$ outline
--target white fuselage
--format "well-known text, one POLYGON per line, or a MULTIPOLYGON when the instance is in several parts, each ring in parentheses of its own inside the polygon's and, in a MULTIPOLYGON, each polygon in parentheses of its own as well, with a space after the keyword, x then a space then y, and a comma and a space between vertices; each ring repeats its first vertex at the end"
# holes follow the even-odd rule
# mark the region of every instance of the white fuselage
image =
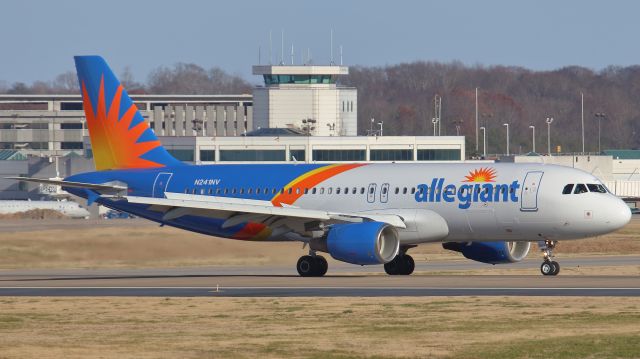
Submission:
POLYGON ((411 219, 407 229, 399 231, 404 244, 429 242, 429 212, 433 211, 443 218, 448 228, 447 241, 493 241, 497 240, 520 241, 575 239, 600 235, 619 229, 630 221, 630 210, 624 202, 610 193, 591 192, 562 194, 567 184, 602 185, 601 181, 592 175, 576 169, 553 165, 531 164, 372 164, 353 169, 322 182, 315 190, 311 189, 294 203, 298 207, 348 212, 387 213, 415 219, 412 228, 411 219), (467 178, 480 168, 491 172, 490 182, 478 181, 467 178))

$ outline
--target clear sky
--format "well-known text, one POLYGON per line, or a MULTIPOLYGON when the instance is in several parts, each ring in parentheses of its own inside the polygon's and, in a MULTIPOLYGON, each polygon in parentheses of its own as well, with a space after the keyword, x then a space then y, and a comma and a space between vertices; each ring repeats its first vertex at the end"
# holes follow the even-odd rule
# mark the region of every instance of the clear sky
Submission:
POLYGON ((250 66, 257 63, 260 47, 263 63, 268 62, 270 30, 273 34, 273 57, 276 62, 280 59, 281 30, 284 30, 285 60, 290 63, 290 49, 293 42, 296 64, 300 62, 301 50, 310 49, 314 64, 327 64, 330 59, 330 28, 334 31, 335 60, 339 62, 338 47, 342 44, 345 65, 385 65, 419 60, 448 62, 456 59, 470 65, 512 65, 538 70, 548 70, 571 65, 582 66, 598 70, 610 65, 631 65, 639 63, 640 1, 560 0, 517 1, 513 0, 368 1, 326 0, 247 1, 237 0, 218 1, 160 0, 150 1, 92 0, 4 0, 0 4, 0 81, 30 83, 36 80, 50 80, 62 72, 73 70, 73 54, 98 54, 104 56, 117 73, 128 65, 138 81, 145 81, 151 69, 180 62, 194 63, 207 68, 216 66, 255 82, 250 66))

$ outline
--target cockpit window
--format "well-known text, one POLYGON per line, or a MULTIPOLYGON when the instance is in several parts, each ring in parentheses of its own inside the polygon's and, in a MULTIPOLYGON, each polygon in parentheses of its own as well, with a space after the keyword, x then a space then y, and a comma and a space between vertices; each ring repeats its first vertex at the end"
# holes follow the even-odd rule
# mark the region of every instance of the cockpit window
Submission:
POLYGON ((564 188, 562 192, 564 194, 571 194, 573 189, 574 184, 567 184, 564 188))
POLYGON ((603 185, 599 184, 587 184, 587 186, 590 192, 605 193, 607 193, 607 191, 603 185))
POLYGON ((587 193, 588 191, 587 187, 583 184, 577 184, 575 187, 574 194, 576 194, 587 193))

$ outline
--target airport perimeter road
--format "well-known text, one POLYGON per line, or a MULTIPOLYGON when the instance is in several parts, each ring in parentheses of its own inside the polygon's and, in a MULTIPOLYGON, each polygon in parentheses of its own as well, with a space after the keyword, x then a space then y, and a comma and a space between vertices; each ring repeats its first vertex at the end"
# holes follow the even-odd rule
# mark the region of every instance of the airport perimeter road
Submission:
MULTIPOLYGON (((469 262, 452 261, 420 264, 416 270, 425 272, 407 276, 389 276, 380 274, 382 268, 334 265, 327 276, 320 278, 300 278, 291 267, 214 267, 202 268, 95 270, 20 270, 0 271, 0 296, 201 296, 235 296, 239 297, 256 296, 485 296, 640 296, 640 280, 637 275, 619 276, 560 275, 556 277, 545 277, 541 275, 430 275, 427 270, 436 271, 459 269, 468 269, 469 262)), ((593 265, 593 260, 601 260, 598 265, 635 265, 640 263, 640 258, 636 256, 576 258, 562 260, 565 265, 574 260, 593 265)), ((539 265, 538 261, 524 261, 522 265, 539 265)))

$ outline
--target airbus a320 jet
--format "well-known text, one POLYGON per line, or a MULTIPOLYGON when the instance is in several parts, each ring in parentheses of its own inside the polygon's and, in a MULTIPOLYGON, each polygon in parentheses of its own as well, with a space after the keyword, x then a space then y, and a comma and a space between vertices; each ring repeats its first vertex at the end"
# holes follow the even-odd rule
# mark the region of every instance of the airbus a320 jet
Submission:
POLYGON ((65 190, 93 202, 165 225, 213 236, 248 241, 278 241, 301 242, 308 245, 309 253, 298 260, 297 271, 302 276, 323 276, 328 270, 327 260, 318 252, 327 253, 336 260, 358 265, 382 264, 389 275, 407 275, 413 272, 415 264, 408 251, 421 244, 438 242, 446 249, 459 252, 468 259, 493 264, 517 262, 525 258, 533 242, 541 243, 544 258, 540 268, 543 275, 557 275, 561 267, 553 258, 553 249, 558 241, 598 236, 622 228, 631 218, 630 208, 608 191, 601 181, 589 173, 566 167, 541 164, 404 163, 280 164, 242 164, 188 165, 177 160, 165 150, 105 61, 100 56, 77 56, 75 61, 91 143, 96 171, 74 175, 62 180, 53 180, 17 177, 19 180, 60 185, 65 190))

